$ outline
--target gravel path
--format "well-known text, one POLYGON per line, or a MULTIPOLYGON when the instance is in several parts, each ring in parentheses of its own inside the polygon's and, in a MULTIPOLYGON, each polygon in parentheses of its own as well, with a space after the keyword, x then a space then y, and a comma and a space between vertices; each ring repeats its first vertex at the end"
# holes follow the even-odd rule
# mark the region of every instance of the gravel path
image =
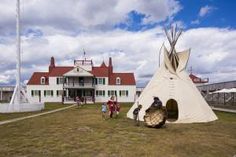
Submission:
POLYGON ((72 105, 67 107, 61 108, 46 112, 36 114, 28 116, 17 118, 12 119, 3 121, 0 121, 0 125, 11 123, 16 122, 18 121, 27 119, 36 117, 49 114, 65 110, 73 107, 77 105, 75 104, 76 105, 72 105))

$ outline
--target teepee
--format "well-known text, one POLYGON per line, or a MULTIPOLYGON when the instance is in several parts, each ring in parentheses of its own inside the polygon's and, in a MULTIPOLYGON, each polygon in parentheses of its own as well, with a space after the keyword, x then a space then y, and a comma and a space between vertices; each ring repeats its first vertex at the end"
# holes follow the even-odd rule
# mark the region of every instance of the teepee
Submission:
POLYGON ((177 27, 172 27, 170 33, 165 29, 166 36, 170 44, 170 51, 164 46, 163 52, 164 54, 164 60, 160 68, 156 71, 154 75, 132 107, 130 109, 127 114, 127 117, 133 119, 133 110, 140 104, 143 106, 139 113, 139 120, 143 121, 144 119, 145 111, 151 106, 154 97, 159 97, 163 104, 167 109, 168 117, 167 122, 180 123, 210 122, 211 121, 218 120, 216 116, 189 77, 186 71, 186 68, 190 53, 190 49, 186 50, 182 52, 177 52, 175 48, 177 41, 182 32, 177 30, 177 27))

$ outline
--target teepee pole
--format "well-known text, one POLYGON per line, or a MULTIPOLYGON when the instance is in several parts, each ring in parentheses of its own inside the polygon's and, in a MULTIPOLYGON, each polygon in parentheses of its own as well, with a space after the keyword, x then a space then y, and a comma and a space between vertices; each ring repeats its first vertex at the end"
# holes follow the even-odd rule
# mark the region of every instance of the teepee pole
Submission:
POLYGON ((159 68, 160 66, 160 62, 162 49, 164 45, 164 41, 159 51, 159 68))

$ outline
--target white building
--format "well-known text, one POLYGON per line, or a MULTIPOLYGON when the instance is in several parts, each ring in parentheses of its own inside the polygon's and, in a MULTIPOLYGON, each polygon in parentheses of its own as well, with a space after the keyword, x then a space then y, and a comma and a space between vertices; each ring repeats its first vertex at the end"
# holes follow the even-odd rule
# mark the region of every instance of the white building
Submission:
POLYGON ((50 63, 48 72, 34 72, 27 84, 27 95, 30 102, 57 102, 70 103, 74 102, 77 96, 89 103, 94 102, 105 102, 113 95, 117 97, 117 101, 122 102, 134 102, 136 91, 136 84, 135 79, 133 73, 117 73, 113 72, 112 58, 109 58, 109 63, 108 67, 104 62, 98 67, 94 66, 92 60, 86 60, 86 59, 74 61, 74 66, 56 66, 53 56, 50 63))

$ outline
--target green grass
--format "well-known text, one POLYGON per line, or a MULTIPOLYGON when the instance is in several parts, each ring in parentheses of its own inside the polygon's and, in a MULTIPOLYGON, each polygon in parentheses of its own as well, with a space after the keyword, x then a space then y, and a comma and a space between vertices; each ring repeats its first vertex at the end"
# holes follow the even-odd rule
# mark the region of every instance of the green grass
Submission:
POLYGON ((219 120, 214 122, 197 124, 166 124, 164 128, 158 129, 148 128, 144 126, 136 127, 132 120, 126 118, 126 113, 131 105, 122 105, 121 114, 117 119, 102 120, 100 110, 100 106, 96 105, 89 105, 80 108, 75 107, 59 112, 47 115, 0 126, 0 156, 8 157, 9 156, 37 156, 41 157, 48 156, 92 156, 104 157, 108 156, 117 157, 121 157, 125 156, 130 157, 148 156, 183 157, 225 157, 233 157, 236 153, 236 114, 231 114, 220 112, 216 112, 219 120))
POLYGON ((14 113, 0 113, 0 121, 8 120, 21 117, 27 116, 35 114, 44 112, 49 111, 60 108, 68 106, 69 105, 65 105, 57 103, 45 103, 45 109, 41 111, 30 112, 14 113))

